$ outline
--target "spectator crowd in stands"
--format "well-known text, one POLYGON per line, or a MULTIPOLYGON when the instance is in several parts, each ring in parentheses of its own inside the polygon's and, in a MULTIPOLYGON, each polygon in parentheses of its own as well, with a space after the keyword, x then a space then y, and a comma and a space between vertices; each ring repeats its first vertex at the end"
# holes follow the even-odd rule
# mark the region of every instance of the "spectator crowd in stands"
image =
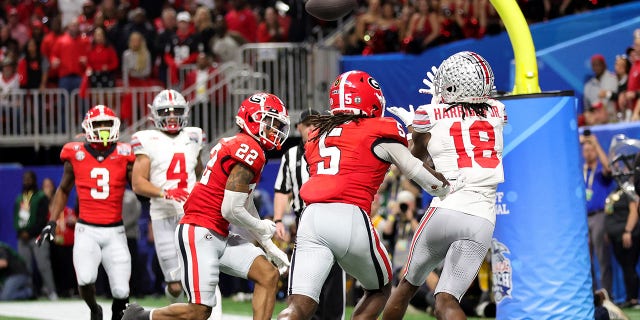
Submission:
MULTIPOLYGON (((149 1, 142 0, 26 1, 5 0, 0 7, 0 60, 3 66, 17 66, 20 87, 27 89, 58 87, 71 91, 85 85, 104 88, 122 85, 141 86, 152 84, 175 84, 178 79, 177 70, 182 66, 195 63, 199 53, 206 53, 213 62, 223 62, 234 58, 240 45, 253 42, 291 42, 314 41, 317 34, 326 34, 336 28, 337 23, 317 20, 305 13, 303 0, 276 1, 272 0, 207 0, 149 1)), ((355 17, 355 28, 346 32, 336 44, 344 54, 371 54, 402 51, 409 53, 419 53, 430 47, 466 38, 478 38, 504 30, 499 17, 488 0, 359 0, 359 8, 350 15, 355 17)), ((623 0, 593 1, 564 0, 524 1, 519 2, 528 21, 532 23, 582 11, 617 4, 623 0)), ((3 82, 11 83, 11 79, 3 73, 3 82)))
POLYGON ((584 85, 583 96, 583 112, 579 117, 579 125, 587 126, 619 122, 640 121, 640 104, 638 99, 640 95, 640 28, 634 32, 630 46, 622 53, 615 55, 614 71, 608 69, 605 56, 597 53, 592 56, 590 61, 593 74, 584 85))

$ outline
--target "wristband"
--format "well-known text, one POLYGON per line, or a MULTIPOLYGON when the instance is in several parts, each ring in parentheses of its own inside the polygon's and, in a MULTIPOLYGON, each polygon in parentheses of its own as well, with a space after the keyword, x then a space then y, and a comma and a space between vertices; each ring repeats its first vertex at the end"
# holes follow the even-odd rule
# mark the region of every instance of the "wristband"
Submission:
POLYGON ((411 141, 412 139, 412 133, 407 133, 406 136, 407 141, 411 141))
POLYGON ((629 231, 625 229, 624 232, 625 233, 632 233, 632 231, 629 231))
POLYGON ((282 220, 280 219, 275 219, 277 220, 274 220, 274 223, 278 224, 276 223, 282 223, 282 220))

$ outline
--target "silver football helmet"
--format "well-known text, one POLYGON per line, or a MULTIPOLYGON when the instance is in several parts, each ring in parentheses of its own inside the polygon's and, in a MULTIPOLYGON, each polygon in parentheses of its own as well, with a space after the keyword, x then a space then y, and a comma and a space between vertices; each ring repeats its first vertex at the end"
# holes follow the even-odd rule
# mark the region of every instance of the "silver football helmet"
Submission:
POLYGON ((181 93, 171 89, 163 90, 156 95, 151 105, 147 106, 151 109, 151 117, 156 127, 160 130, 172 133, 179 132, 184 127, 188 125, 188 119, 190 110, 189 105, 181 93))
POLYGON ((467 51, 463 51, 455 54, 443 61, 435 75, 434 84, 434 94, 441 98, 444 103, 483 103, 487 101, 494 87, 494 74, 488 62, 481 56, 475 52, 467 51))

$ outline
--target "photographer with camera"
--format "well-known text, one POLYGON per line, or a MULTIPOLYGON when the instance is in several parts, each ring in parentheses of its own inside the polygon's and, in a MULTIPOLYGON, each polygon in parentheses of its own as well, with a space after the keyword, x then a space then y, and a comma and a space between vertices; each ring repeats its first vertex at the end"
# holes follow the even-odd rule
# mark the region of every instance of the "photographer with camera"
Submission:
POLYGON ((607 290, 607 292, 612 293, 612 281, 611 256, 609 248, 609 244, 605 235, 605 216, 604 211, 605 205, 605 201, 614 184, 608 160, 598 141, 596 136, 591 134, 590 129, 585 129, 580 137, 580 141, 582 148, 583 162, 583 176, 585 182, 589 236, 590 250, 591 254, 595 253, 598 260, 598 264, 600 272, 600 282, 596 281, 595 271, 592 265, 592 273, 594 290, 598 288, 598 283, 600 283, 600 287, 607 290))
POLYGON ((422 210, 416 207, 416 198, 414 193, 408 190, 398 191, 395 201, 388 202, 388 209, 390 213, 384 226, 382 238, 385 242, 389 244, 388 251, 392 258, 392 264, 395 272, 399 272, 406 262, 409 253, 411 241, 414 233, 418 226, 420 219, 424 213, 422 210))

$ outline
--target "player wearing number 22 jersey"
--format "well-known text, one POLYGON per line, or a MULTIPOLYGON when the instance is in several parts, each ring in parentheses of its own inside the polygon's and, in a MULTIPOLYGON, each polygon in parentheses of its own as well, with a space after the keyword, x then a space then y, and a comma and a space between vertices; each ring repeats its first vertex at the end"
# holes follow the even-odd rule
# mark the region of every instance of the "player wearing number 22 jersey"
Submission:
MULTIPOLYGON (((273 94, 257 93, 242 101, 235 121, 241 130, 235 136, 221 139, 211 150, 209 160, 201 178, 184 204, 184 215, 175 232, 174 242, 179 251, 182 284, 188 297, 188 304, 174 304, 153 311, 152 319, 207 319, 213 306, 219 303, 214 295, 219 279, 220 272, 254 281, 255 285, 252 302, 254 319, 271 319, 277 290, 278 270, 265 257, 265 252, 238 235, 228 231, 230 223, 245 229, 252 240, 256 240, 266 251, 266 256, 280 267, 288 266, 288 259, 285 253, 279 250, 271 240, 276 227, 273 221, 260 219, 254 204, 252 194, 266 161, 265 150, 279 148, 288 136, 289 126, 288 113, 282 101, 273 94)), ((137 305, 131 305, 125 312, 123 320, 148 320, 150 312, 137 305)))
POLYGON ((98 268, 101 263, 107 273, 113 298, 112 311, 112 319, 119 319, 128 301, 131 264, 122 218, 123 197, 125 189, 135 157, 129 144, 118 142, 120 122, 112 110, 100 104, 89 110, 82 124, 87 142, 71 142, 64 145, 60 157, 64 164, 63 176, 52 201, 50 222, 43 230, 38 241, 52 239, 55 234, 56 221, 66 205, 71 189, 75 183, 79 204, 79 217, 75 227, 73 254, 73 261, 80 293, 91 310, 91 319, 102 319, 102 310, 95 300, 95 283, 98 272, 98 268))
POLYGON ((464 186, 444 199, 434 198, 415 232, 403 277, 385 307, 383 319, 401 319, 411 298, 436 266, 443 263, 443 268, 435 292, 435 312, 444 319, 461 319, 466 317, 458 302, 475 278, 491 244, 495 221, 495 205, 497 185, 504 180, 502 160, 503 142, 503 128, 507 120, 505 106, 500 102, 490 98, 494 77, 488 62, 477 53, 466 51, 455 54, 443 61, 437 70, 429 89, 434 98, 431 104, 421 106, 416 110, 414 120, 398 108, 389 109, 408 123, 413 131, 413 154, 420 158, 430 155, 437 170, 449 179, 465 179, 464 186))
POLYGON ((376 319, 382 309, 391 290, 392 266, 386 250, 380 240, 370 221, 371 203, 391 164, 395 164, 408 177, 430 192, 445 197, 449 191, 448 183, 442 176, 424 167, 421 161, 411 155, 407 147, 406 135, 403 127, 392 118, 383 118, 385 103, 381 88, 373 77, 363 71, 350 71, 340 75, 329 90, 331 114, 311 116, 310 121, 317 129, 311 132, 305 147, 305 155, 309 168, 310 178, 301 188, 300 195, 307 205, 301 214, 289 282, 290 305, 279 315, 280 319, 310 319, 318 304, 320 292, 332 265, 336 262, 348 273, 359 281, 365 290, 365 294, 353 313, 362 319, 376 319))

